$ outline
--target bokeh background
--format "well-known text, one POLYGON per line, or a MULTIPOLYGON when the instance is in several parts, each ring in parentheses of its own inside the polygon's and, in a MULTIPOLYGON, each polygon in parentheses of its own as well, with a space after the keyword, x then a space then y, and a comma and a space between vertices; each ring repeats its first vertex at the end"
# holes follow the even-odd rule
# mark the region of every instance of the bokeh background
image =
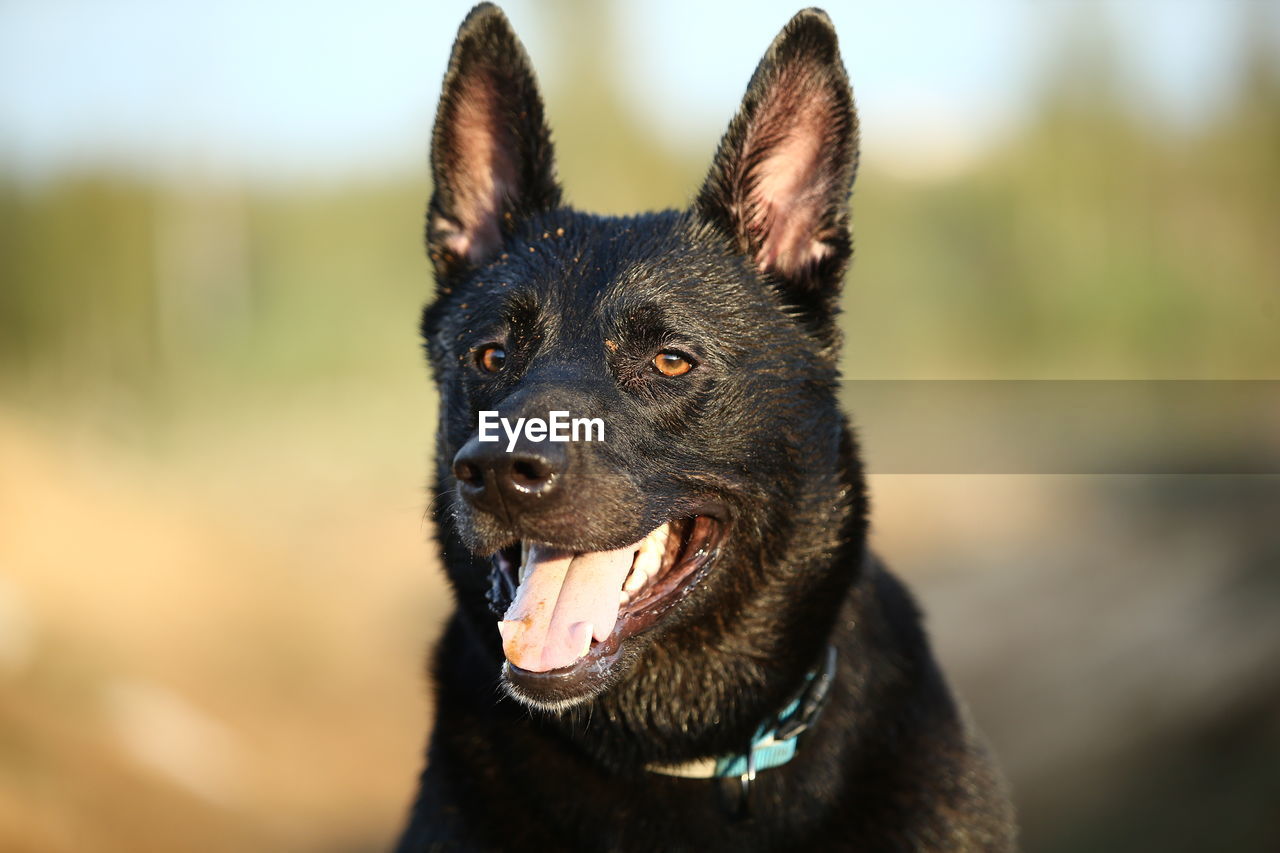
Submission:
MULTIPOLYGON (((421 661, 449 605, 423 515, 434 404, 415 329, 431 281, 419 242, 428 183, 425 146, 450 42, 468 3, 10 0, 0 5, 0 849, 7 851, 376 851, 391 843, 409 800, 431 712, 421 661)), ((845 374, 858 379, 1280 379, 1280 10, 1275 3, 1225 0, 830 3, 863 117, 864 158, 854 203, 858 255, 845 300, 845 374)), ((1280 850, 1280 476, 976 473, 874 474, 875 542, 923 599, 941 658, 1003 762, 1018 799, 1027 851, 1280 850)), ((781 3, 523 1, 506 5, 541 74, 569 198, 605 213, 683 205, 690 197, 761 53, 795 7, 781 3)))

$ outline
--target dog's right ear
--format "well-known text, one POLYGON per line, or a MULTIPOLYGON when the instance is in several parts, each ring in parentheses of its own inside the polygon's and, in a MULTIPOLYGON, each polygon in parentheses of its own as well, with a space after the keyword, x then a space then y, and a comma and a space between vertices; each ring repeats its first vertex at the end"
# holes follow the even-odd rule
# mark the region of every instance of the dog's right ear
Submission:
POLYGON ((426 234, 428 251, 440 283, 462 271, 480 265, 497 252, 515 219, 560 205, 560 189, 555 179, 553 150, 535 78, 527 54, 500 8, 486 2, 475 7, 460 26, 444 81, 432 139, 431 162, 434 188, 428 211, 426 234))

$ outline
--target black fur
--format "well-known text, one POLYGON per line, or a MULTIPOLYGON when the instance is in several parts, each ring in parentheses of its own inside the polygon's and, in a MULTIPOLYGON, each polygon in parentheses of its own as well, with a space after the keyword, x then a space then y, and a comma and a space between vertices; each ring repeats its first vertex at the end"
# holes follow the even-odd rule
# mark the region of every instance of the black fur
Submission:
POLYGON ((457 606, 434 657, 437 717, 421 788, 399 850, 1008 850, 1014 845, 1011 810, 997 775, 934 664, 911 597, 866 549, 866 501, 856 441, 836 402, 836 301, 851 251, 847 204, 858 157, 853 102, 830 21, 817 9, 798 13, 769 48, 691 209, 613 219, 562 207, 549 138, 528 60, 500 10, 487 3, 473 10, 461 27, 445 82, 433 142, 434 187, 427 238, 439 289, 421 325, 441 398, 434 513, 457 606), (489 603, 490 555, 522 538, 580 551, 622 547, 672 517, 705 512, 724 521, 724 538, 703 579, 651 629, 625 640, 618 660, 595 678, 531 694, 500 674, 504 655, 489 603), (606 419, 606 442, 565 446, 565 484, 545 503, 487 512, 460 499, 451 462, 476 432, 478 410, 544 416, 551 407, 606 419), (839 649, 839 668, 828 706, 789 764, 761 772, 750 790, 750 817, 735 817, 722 782, 658 776, 643 767, 742 751, 758 724, 785 704, 829 642, 839 649), (683 377, 664 377, 648 365, 663 348, 685 353, 697 366, 683 377), (478 370, 476 351, 494 341, 507 351, 501 373, 478 370))

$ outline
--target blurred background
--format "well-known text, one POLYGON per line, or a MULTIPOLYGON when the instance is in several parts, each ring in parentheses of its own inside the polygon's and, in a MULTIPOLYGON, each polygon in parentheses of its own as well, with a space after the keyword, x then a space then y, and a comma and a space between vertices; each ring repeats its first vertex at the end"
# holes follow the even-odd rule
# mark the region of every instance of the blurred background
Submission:
MULTIPOLYGON (((408 805, 431 712, 422 661, 449 605, 423 513, 435 404, 415 332, 431 282, 419 240, 428 185, 425 146, 451 41, 468 2, 304 3, 10 0, 0 5, 0 849, 7 851, 374 851, 388 846, 408 805)), ((845 375, 863 380, 1280 379, 1280 3, 1224 0, 982 1, 830 3, 861 112, 864 149, 854 208, 858 255, 845 298, 845 375)), ((1278 850, 1280 832, 1280 476, 876 472, 877 433, 868 432, 877 546, 922 598, 942 661, 999 755, 1015 789, 1027 851, 1278 850)), ((553 1, 505 4, 541 75, 569 199, 607 213, 683 205, 691 196, 761 54, 796 4, 553 1)))

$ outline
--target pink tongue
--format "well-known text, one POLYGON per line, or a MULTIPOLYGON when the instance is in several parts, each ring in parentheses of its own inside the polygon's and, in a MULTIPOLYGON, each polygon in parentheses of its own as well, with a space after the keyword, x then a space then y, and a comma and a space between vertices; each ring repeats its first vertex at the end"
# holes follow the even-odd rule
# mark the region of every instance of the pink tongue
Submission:
POLYGON ((525 577, 499 627, 505 655, 512 664, 529 671, 542 672, 568 666, 587 654, 592 638, 602 640, 610 634, 617 619, 620 592, 640 542, 612 551, 576 553, 534 545, 529 550, 525 577))

